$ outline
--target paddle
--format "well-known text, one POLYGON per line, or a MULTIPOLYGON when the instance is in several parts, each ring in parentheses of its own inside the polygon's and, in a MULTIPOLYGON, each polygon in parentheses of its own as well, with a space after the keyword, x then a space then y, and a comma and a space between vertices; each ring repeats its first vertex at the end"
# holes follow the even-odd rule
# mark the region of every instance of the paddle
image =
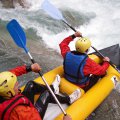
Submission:
MULTIPOLYGON (((74 29, 71 25, 70 26, 64 18, 61 12, 53 5, 47 0, 44 0, 44 1, 41 6, 42 9, 48 13, 51 17, 55 19, 60 20, 66 24, 68 26, 75 32, 76 32, 75 27, 74 29)), ((104 58, 104 57, 95 47, 91 46, 100 56, 104 58)), ((116 69, 119 73, 119 71, 110 60, 109 63, 114 69, 116 69)), ((82 37, 82 36, 81 35, 81 37, 82 37)))
POLYGON ((41 6, 42 9, 48 13, 51 17, 55 19, 60 20, 66 24, 68 26, 74 31, 76 32, 76 31, 72 26, 68 24, 66 20, 64 18, 61 12, 47 0, 44 0, 44 1, 41 6))
MULTIPOLYGON (((32 63, 36 63, 35 62, 28 49, 26 46, 26 36, 22 28, 18 22, 14 19, 10 21, 7 25, 7 29, 12 37, 17 46, 24 49, 24 50, 28 55, 30 58, 32 63)), ((66 114, 66 113, 62 107, 60 103, 53 92, 50 87, 46 81, 44 77, 41 73, 40 71, 39 74, 47 87, 50 92, 58 105, 65 116, 66 114)))

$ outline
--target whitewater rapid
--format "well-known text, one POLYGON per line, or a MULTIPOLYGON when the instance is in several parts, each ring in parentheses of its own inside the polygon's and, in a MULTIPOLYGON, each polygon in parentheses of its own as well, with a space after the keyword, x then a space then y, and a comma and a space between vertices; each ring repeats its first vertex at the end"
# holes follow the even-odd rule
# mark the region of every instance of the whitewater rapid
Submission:
MULTIPOLYGON (((120 3, 119 1, 107 0, 90 0, 92 1, 87 0, 83 1, 84 0, 64 0, 64 2, 59 0, 51 0, 50 2, 54 5, 60 10, 64 12, 68 12, 70 16, 69 20, 71 19, 72 22, 76 24, 78 23, 78 25, 76 29, 81 32, 82 32, 83 36, 85 36, 91 39, 92 43, 97 49, 101 49, 115 44, 120 44, 120 15, 120 11, 119 6, 120 8, 120 3), (83 20, 82 24, 78 21, 83 20), (89 19, 88 21, 84 22, 85 19, 89 19)), ((74 33, 71 29, 68 28, 67 31, 65 28, 64 30, 64 25, 62 22, 54 20, 41 9, 41 5, 43 1, 44 0, 36 0, 32 1, 30 0, 26 0, 28 1, 30 5, 29 9, 22 8, 21 6, 16 5, 16 9, 5 9, 1 7, 0 8, 0 16, 1 20, 5 21, 9 21, 12 19, 17 19, 24 29, 33 29, 36 33, 36 34, 39 38, 39 40, 43 40, 47 46, 45 46, 53 49, 59 52, 59 48, 58 44, 66 37, 74 33), (59 27, 62 26, 63 26, 63 27, 59 27)), ((70 44, 71 49, 73 50, 74 48, 74 42, 70 44)))

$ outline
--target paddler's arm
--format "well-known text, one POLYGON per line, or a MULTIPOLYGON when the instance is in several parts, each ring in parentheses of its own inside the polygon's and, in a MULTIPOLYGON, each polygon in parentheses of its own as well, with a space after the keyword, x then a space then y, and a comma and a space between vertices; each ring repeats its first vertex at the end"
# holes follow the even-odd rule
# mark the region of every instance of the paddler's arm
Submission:
POLYGON ((93 59, 87 58, 86 65, 84 67, 83 71, 86 76, 90 74, 97 75, 104 75, 105 74, 107 69, 108 69, 109 65, 109 59, 110 58, 106 57, 102 60, 104 61, 102 65, 99 64, 92 60, 93 59))
POLYGON ((19 66, 10 70, 8 70, 17 76, 21 76, 19 75, 25 74, 32 71, 37 73, 38 72, 42 69, 41 68, 39 64, 37 63, 35 63, 31 65, 27 65, 19 66))
POLYGON ((70 50, 69 46, 68 46, 70 42, 74 40, 74 38, 79 37, 81 37, 82 34, 81 33, 77 31, 76 33, 64 39, 59 45, 61 52, 61 54, 63 57, 64 58, 67 52, 71 51, 70 50))

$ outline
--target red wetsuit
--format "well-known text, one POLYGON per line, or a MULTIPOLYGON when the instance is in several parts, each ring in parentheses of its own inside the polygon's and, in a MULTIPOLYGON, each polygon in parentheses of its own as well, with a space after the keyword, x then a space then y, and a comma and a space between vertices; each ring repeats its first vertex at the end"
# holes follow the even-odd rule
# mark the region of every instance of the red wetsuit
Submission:
POLYGON ((28 72, 27 69, 26 65, 22 65, 24 66, 19 66, 10 70, 8 70, 17 76, 21 76, 19 75, 26 74, 28 72))

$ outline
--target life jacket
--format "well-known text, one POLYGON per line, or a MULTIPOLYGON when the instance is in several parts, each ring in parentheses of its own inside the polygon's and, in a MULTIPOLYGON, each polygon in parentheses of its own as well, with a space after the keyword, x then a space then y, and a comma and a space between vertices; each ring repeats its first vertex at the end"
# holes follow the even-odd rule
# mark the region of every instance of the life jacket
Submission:
POLYGON ((15 107, 12 111, 10 115, 9 120, 42 120, 42 119, 39 114, 36 108, 34 107, 27 106, 23 105, 19 105, 15 107))
POLYGON ((9 120, 9 117, 11 112, 16 106, 21 105, 25 105, 33 107, 32 103, 24 96, 22 94, 18 94, 20 95, 17 95, 14 97, 8 100, 6 100, 2 103, 0 105, 0 120, 9 120))
POLYGON ((86 77, 83 72, 83 69, 85 65, 87 57, 89 57, 85 54, 75 54, 71 52, 68 52, 65 57, 64 62, 64 68, 65 78, 69 81, 73 83, 81 85, 87 83, 89 81, 89 77, 86 77))

